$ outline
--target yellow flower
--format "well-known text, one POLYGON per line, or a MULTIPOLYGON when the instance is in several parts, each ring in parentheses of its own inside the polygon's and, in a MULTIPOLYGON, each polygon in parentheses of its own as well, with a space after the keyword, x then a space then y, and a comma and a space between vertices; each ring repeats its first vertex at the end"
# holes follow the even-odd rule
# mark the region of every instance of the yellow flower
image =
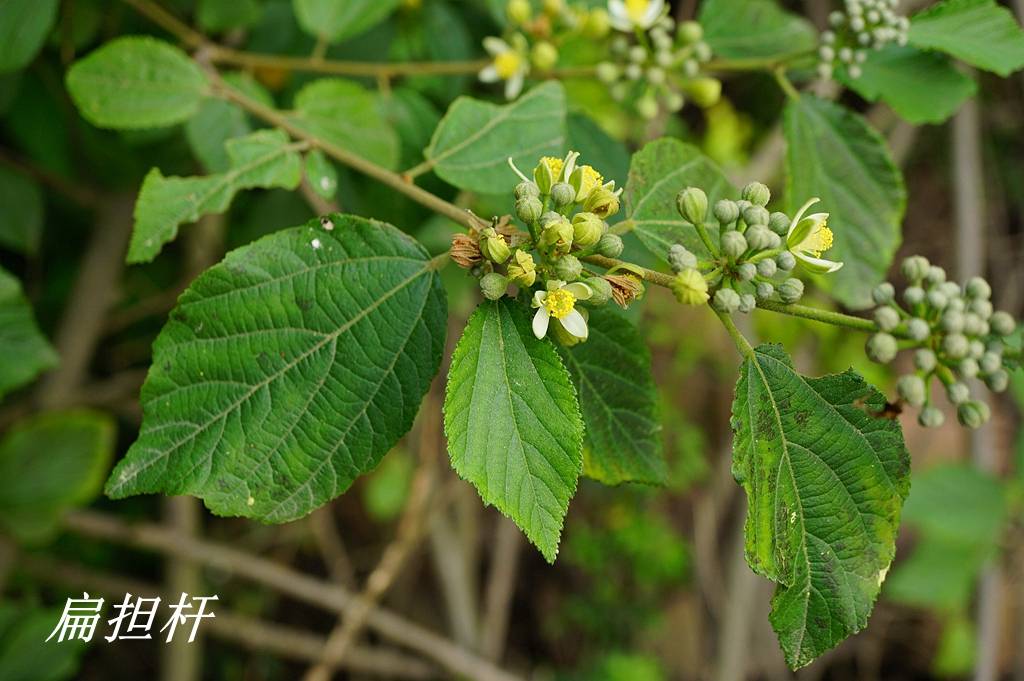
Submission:
POLYGON ((596 188, 600 187, 604 182, 603 177, 591 165, 583 165, 577 167, 569 181, 572 186, 577 190, 576 198, 576 202, 584 202, 596 188))
POLYGON ((507 269, 509 278, 514 282, 525 287, 530 287, 535 283, 536 277, 536 265, 533 256, 528 252, 521 250, 516 250, 514 256, 515 262, 509 264, 507 269))
POLYGON ((532 324, 533 332, 537 338, 544 338, 548 330, 550 320, 553 316, 566 332, 584 341, 588 336, 587 320, 575 307, 577 300, 588 300, 593 292, 588 285, 578 282, 567 284, 563 281, 548 281, 547 291, 536 291, 532 304, 537 309, 532 324))
POLYGON ((665 8, 665 0, 608 0, 608 6, 609 18, 612 26, 618 30, 631 33, 636 29, 647 30, 657 22, 661 17, 665 8))
POLYGON ((523 36, 515 35, 511 45, 498 37, 486 37, 483 42, 485 50, 492 56, 493 62, 480 71, 479 77, 482 82, 490 82, 505 81, 505 95, 507 99, 514 99, 522 89, 526 76, 529 72, 529 60, 526 54, 526 45, 523 36))
POLYGON ((691 268, 685 268, 678 273, 671 283, 671 289, 679 302, 688 305, 700 305, 706 303, 709 298, 707 282, 697 269, 691 268))
POLYGON ((803 205, 791 222, 786 238, 787 248, 810 272, 819 274, 835 272, 843 266, 842 262, 833 261, 821 258, 822 253, 833 245, 833 233, 827 226, 828 213, 818 213, 803 217, 806 210, 820 199, 812 198, 803 205))

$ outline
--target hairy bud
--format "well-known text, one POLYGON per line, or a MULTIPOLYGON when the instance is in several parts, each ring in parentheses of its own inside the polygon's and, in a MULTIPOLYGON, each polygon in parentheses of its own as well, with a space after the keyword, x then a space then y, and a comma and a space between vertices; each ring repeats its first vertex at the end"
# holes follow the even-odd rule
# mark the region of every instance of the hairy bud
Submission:
POLYGON ((541 201, 535 197, 525 197, 516 201, 514 209, 517 217, 525 223, 529 225, 539 219, 543 210, 541 201))
POLYGON ((716 202, 714 208, 714 215, 718 222, 723 226, 734 222, 738 219, 740 212, 739 207, 733 200, 723 199, 716 202))
POLYGON ((708 200, 704 191, 696 187, 689 187, 679 192, 677 196, 677 209, 682 217, 693 224, 701 224, 706 221, 708 206, 708 200))
POLYGON ((901 376, 897 384, 897 392, 903 400, 912 406, 919 407, 923 405, 927 397, 927 389, 924 380, 919 376, 912 374, 901 376))
POLYGON ((607 226, 603 220, 593 213, 587 212, 580 212, 573 217, 572 222, 574 233, 573 242, 584 249, 597 243, 606 231, 607 226))
POLYGON ((508 286, 509 280, 506 276, 493 272, 483 276, 480 280, 480 287, 484 297, 490 300, 497 300, 504 296, 508 286))
POLYGON ((746 252, 748 245, 746 239, 743 234, 737 231, 727 231, 721 233, 720 238, 721 247, 724 254, 731 259, 734 260, 741 256, 746 252))
POLYGON ((696 268, 698 263, 697 256, 680 244, 675 244, 670 247, 668 254, 668 262, 673 271, 678 272, 688 268, 696 268))
POLYGON ((607 233, 602 236, 597 245, 596 249, 597 253, 606 257, 616 258, 622 253, 624 246, 623 242, 620 236, 612 233, 607 233))
POLYGON ((723 288, 716 291, 712 301, 712 305, 717 311, 728 314, 732 313, 738 310, 741 303, 740 295, 736 291, 727 288, 723 288))
POLYGON ((890 332, 894 330, 900 323, 900 316, 898 312, 895 308, 888 306, 883 306, 876 309, 873 316, 876 324, 881 331, 890 332))
POLYGON ((898 350, 897 340, 891 335, 885 332, 881 332, 872 335, 868 339, 865 347, 867 356, 873 361, 879 363, 889 363, 894 359, 898 350))
POLYGON ((751 182, 744 187, 741 194, 742 198, 749 201, 754 205, 765 206, 769 203, 771 195, 769 188, 765 184, 758 182, 751 182))
POLYGON ((695 268, 685 268, 680 271, 671 282, 671 290, 678 301, 683 304, 692 305, 700 305, 706 303, 709 297, 707 283, 703 276, 695 268))
POLYGON ((786 304, 792 304, 798 302, 804 293, 804 286, 802 280, 795 278, 789 278, 782 282, 777 288, 780 300, 786 304))

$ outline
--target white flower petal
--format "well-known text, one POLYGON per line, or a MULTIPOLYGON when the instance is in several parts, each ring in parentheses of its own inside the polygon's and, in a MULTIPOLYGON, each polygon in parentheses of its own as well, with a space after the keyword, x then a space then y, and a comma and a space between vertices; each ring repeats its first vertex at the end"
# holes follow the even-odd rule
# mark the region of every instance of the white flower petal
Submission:
POLYGON ((550 319, 550 315, 547 309, 541 306, 537 311, 533 318, 532 327, 534 334, 538 339, 544 338, 548 329, 550 319))
POLYGON ((795 255, 804 265, 810 272, 823 274, 832 273, 840 269, 844 263, 811 256, 804 253, 797 252, 795 255))
POLYGON ((812 205, 820 200, 819 198, 815 197, 808 200, 798 211, 792 220, 787 235, 787 240, 792 233, 798 223, 799 223, 807 209, 812 205))
POLYGON ((483 45, 485 49, 491 56, 496 56, 512 49, 504 40, 493 36, 483 38, 483 45))
POLYGON ((592 290, 589 285, 581 282, 575 282, 565 286, 564 289, 573 295, 577 300, 588 300, 592 295, 592 290))
POLYGON ((608 0, 608 11, 611 18, 616 18, 628 20, 628 12, 624 0, 608 0))
POLYGON ((660 17, 664 7, 664 0, 649 0, 647 9, 641 21, 642 28, 646 29, 651 27, 660 17))
POLYGON ((532 307, 541 307, 548 294, 547 291, 539 290, 535 291, 532 303, 532 307))
POLYGON ((525 76, 525 71, 518 71, 506 82, 505 89, 505 97, 510 100, 516 98, 521 91, 523 87, 525 76))
POLYGON ((564 317, 558 320, 566 331, 578 338, 585 340, 588 336, 588 329, 586 320, 578 310, 573 309, 564 317))
POLYGON ((481 70, 478 75, 480 81, 487 83, 497 82, 500 78, 495 67, 492 63, 481 70))

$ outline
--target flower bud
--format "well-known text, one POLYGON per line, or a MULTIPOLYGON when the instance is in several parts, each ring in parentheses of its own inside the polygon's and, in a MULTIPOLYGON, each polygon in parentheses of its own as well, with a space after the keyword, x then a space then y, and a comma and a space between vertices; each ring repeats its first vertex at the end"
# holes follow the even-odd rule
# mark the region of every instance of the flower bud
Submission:
POLYGON ((736 270, 738 279, 744 282, 748 282, 754 279, 757 274, 757 266, 753 263, 744 263, 738 266, 736 270))
POLYGON ((723 226, 736 221, 740 213, 738 205, 733 200, 723 199, 716 202, 714 208, 714 215, 718 222, 723 226))
POLYGON ((675 244, 670 247, 668 254, 668 262, 673 271, 679 272, 685 269, 697 267, 698 261, 697 256, 680 244, 675 244))
POLYGON ((922 256, 911 256, 903 260, 901 267, 901 271, 906 278, 915 284, 920 282, 927 274, 931 265, 928 260, 922 256))
POLYGON ((969 310, 979 316, 983 320, 989 320, 993 313, 993 304, 987 299, 978 298, 971 301, 968 306, 969 310))
POLYGON ((681 216, 692 224, 701 224, 705 222, 707 216, 708 204, 708 200, 704 191, 696 187, 688 187, 677 194, 677 209, 681 216))
POLYGON ((593 213, 587 212, 580 212, 573 217, 572 222, 574 233, 573 242, 582 248, 590 247, 598 242, 607 229, 607 226, 603 220, 593 213))
POLYGON ((975 429, 980 427, 989 420, 991 414, 988 405, 983 402, 976 400, 970 400, 959 405, 957 411, 957 417, 962 426, 975 429))
POLYGON ((1007 388, 1009 384, 1009 376, 1007 371, 1003 369, 999 369, 986 375, 984 379, 987 386, 990 390, 997 393, 1004 392, 1007 388))
POLYGON ((894 330, 900 323, 900 316, 898 312, 895 308, 888 306, 880 306, 874 312, 874 321, 881 331, 890 332, 894 330))
POLYGON ((543 245, 553 247, 556 252, 561 253, 568 253, 572 243, 574 235, 574 228, 567 218, 559 215, 557 219, 550 219, 543 223, 540 240, 543 245))
POLYGON ((915 318, 908 321, 907 326, 907 333, 910 338, 918 342, 926 340, 931 334, 931 330, 929 324, 924 320, 919 318, 915 318))
POLYGON ((937 364, 937 359, 934 352, 931 349, 923 348, 914 352, 914 363, 916 368, 922 371, 929 372, 933 370, 937 364))
POLYGON ((747 229, 744 233, 746 239, 749 247, 755 251, 761 251, 770 248, 774 240, 773 238, 779 238, 765 226, 755 224, 747 229))
POLYGON ((695 268, 687 268, 680 271, 673 279, 671 283, 671 290, 678 301, 683 304, 692 305, 700 305, 706 303, 709 297, 707 283, 703 276, 695 268))
POLYGON ((526 251, 520 250, 516 250, 513 259, 508 266, 507 270, 511 281, 521 286, 528 287, 532 286, 536 280, 536 266, 532 254, 526 251))
POLYGON ((742 294, 740 297, 740 303, 738 308, 739 312, 746 314, 751 312, 756 306, 756 298, 751 294, 742 294))
POLYGON ((718 311, 723 313, 730 314, 738 310, 741 302, 740 296, 736 291, 726 288, 720 288, 715 294, 711 305, 718 311))
POLYGON ((657 116, 658 110, 658 105, 656 99, 652 96, 643 96, 637 102, 636 109, 641 118, 647 120, 651 120, 657 116))
POLYGON ((979 367, 977 361, 971 357, 967 357, 961 361, 957 367, 957 371, 958 375, 965 379, 968 379, 976 377, 979 371, 979 367))
POLYGON ((903 400, 912 406, 919 407, 923 405, 927 397, 927 388, 925 382, 921 377, 914 374, 909 374, 901 377, 897 383, 897 392, 903 400))
POLYGON ((993 313, 989 320, 990 328, 996 335, 1005 336, 1012 334, 1014 332, 1016 324, 1013 318, 1009 313, 1002 311, 998 311, 993 313))
POLYGON ((969 343, 967 338, 963 335, 959 333, 952 333, 945 336, 942 341, 942 351, 952 359, 960 359, 966 356, 969 350, 969 343))
POLYGON ((952 302, 953 299, 959 299, 961 296, 961 287, 955 282, 948 281, 941 284, 936 288, 946 295, 948 299, 952 302))
POLYGON ((693 44, 701 40, 703 36, 703 30, 701 24, 691 20, 680 23, 677 30, 677 35, 678 39, 682 44, 687 45, 693 44))
POLYGON ((895 290, 892 284, 888 282, 883 282, 874 288, 872 292, 872 298, 876 304, 881 305, 893 302, 895 295, 895 290))
POLYGON ((924 290, 918 286, 909 286, 904 291, 903 296, 904 300, 907 304, 912 306, 920 304, 924 300, 925 294, 924 290))
POLYGON ((590 306, 601 306, 608 302, 612 296, 612 286, 608 281, 600 277, 589 277, 584 282, 589 286, 592 292, 591 296, 585 303, 590 306))
POLYGON ((928 292, 926 296, 926 300, 929 307, 936 310, 941 310, 945 309, 949 301, 947 296, 941 290, 933 289, 928 292))
POLYGON ((721 81, 716 78, 708 77, 702 77, 693 79, 686 83, 684 87, 693 102, 697 104, 700 108, 706 109, 715 105, 721 99, 722 85, 721 81))
POLYGON ((596 72, 598 79, 605 83, 609 84, 615 82, 619 77, 619 68, 614 64, 610 62, 600 62, 596 68, 596 72))
POLYGON ((737 231, 726 231, 721 233, 720 238, 721 247, 724 254, 734 261, 745 253, 747 249, 747 241, 743 234, 737 231))
POLYGON ((944 332, 952 334, 960 333, 964 330, 965 322, 964 313, 952 309, 946 309, 940 320, 940 325, 944 332))
POLYGON ((768 225, 769 229, 776 234, 784 237, 788 232, 790 224, 790 218, 782 212, 774 212, 769 215, 768 225))
POLYGON ((540 196, 540 191, 537 185, 533 182, 527 181, 523 181, 516 185, 514 192, 514 196, 518 200, 526 198, 536 198, 540 196))
POLYGON ((575 281, 580 275, 582 271, 582 264, 578 258, 570 254, 566 254, 557 259, 554 263, 553 267, 554 273, 558 279, 569 282, 575 281))
POLYGON ((946 281, 946 273, 944 269, 935 265, 929 266, 929 269, 925 276, 925 281, 932 285, 937 285, 946 281))
POLYGON ((620 236, 609 232, 603 235, 599 241, 596 248, 597 253, 606 257, 616 258, 622 253, 624 246, 623 242, 620 236))
POLYGON ((792 304, 798 302, 802 296, 804 291, 804 286, 802 281, 796 278, 789 278, 784 281, 777 287, 777 291, 782 302, 786 304, 792 304))
POLYGON ((774 293, 774 286, 768 282, 759 282, 756 287, 756 297, 761 300, 766 300, 771 298, 774 293))
POLYGON ((497 300, 504 296, 508 286, 509 281, 507 277, 498 273, 493 272, 483 276, 480 280, 479 284, 484 297, 490 300, 497 300))
POLYGON ((885 364, 891 362, 896 356, 898 349, 897 341, 893 336, 887 333, 881 332, 869 337, 866 344, 866 354, 872 361, 885 364))
POLYGON ((918 417, 918 421, 921 426, 929 428, 936 428, 942 426, 945 420, 944 412, 933 406, 926 406, 920 413, 918 417))
POLYGON ((507 13, 510 20, 515 24, 519 25, 527 23, 530 19, 532 14, 532 8, 529 0, 509 0, 507 7, 507 13))
POLYGON ((796 263, 795 257, 790 251, 784 251, 774 258, 779 269, 783 271, 790 271, 794 268, 796 263))
POLYGON ((758 262, 756 266, 757 272, 760 276, 769 278, 774 276, 777 271, 777 266, 774 260, 770 259, 765 259, 758 262))
POLYGON ((551 199, 555 207, 560 208, 567 206, 575 202, 576 190, 569 184, 565 182, 557 182, 551 188, 551 199))
POLYGON ((1001 369, 1002 365, 1002 359, 996 352, 986 351, 979 360, 979 368, 983 374, 991 374, 1001 369))
POLYGON ((602 219, 606 219, 616 214, 619 209, 619 199, 616 193, 603 186, 593 190, 585 202, 584 210, 595 214, 602 219))
POLYGON ((542 195, 550 192, 552 186, 558 179, 563 163, 562 159, 551 157, 543 157, 533 171, 534 179, 536 185, 542 195))
POLYGON ((543 210, 542 202, 537 197, 525 197, 516 201, 514 209, 517 217, 525 223, 529 225, 538 220, 543 210))
POLYGON ((749 201, 753 204, 761 206, 765 206, 769 203, 771 194, 769 189, 765 184, 758 182, 751 182, 744 187, 741 194, 742 198, 749 201))
POLYGON ((991 295, 991 288, 985 279, 976 276, 970 279, 965 286, 965 293, 970 298, 988 299, 991 295))
POLYGON ((499 264, 505 262, 511 254, 511 250, 508 244, 502 236, 498 234, 493 227, 485 228, 481 233, 480 242, 480 250, 484 257, 493 262, 499 264))
POLYGON ((593 39, 601 39, 608 35, 611 27, 610 20, 608 13, 604 8, 595 8, 589 12, 583 26, 583 31, 586 36, 593 39))
POLYGON ((558 60, 558 50, 554 45, 546 41, 540 41, 534 45, 531 51, 531 61, 534 67, 540 71, 548 71, 554 67, 558 60))
POLYGON ((964 334, 971 336, 984 335, 986 323, 976 314, 972 312, 964 313, 964 334))
POLYGON ((985 353, 985 346, 980 340, 976 339, 969 342, 969 356, 978 361, 985 353))
POLYGON ((767 209, 760 205, 751 205, 743 210, 742 214, 744 221, 749 225, 767 225, 770 219, 767 209))

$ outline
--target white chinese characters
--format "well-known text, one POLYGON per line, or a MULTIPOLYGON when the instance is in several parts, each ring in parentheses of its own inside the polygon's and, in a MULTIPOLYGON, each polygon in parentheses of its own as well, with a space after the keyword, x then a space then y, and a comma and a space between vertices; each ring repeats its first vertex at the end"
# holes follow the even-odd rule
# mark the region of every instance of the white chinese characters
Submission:
MULTIPOLYGON (((113 606, 115 615, 106 622, 111 632, 103 638, 108 642, 119 640, 152 640, 152 629, 161 601, 160 597, 147 598, 126 593, 122 602, 113 606)), ((69 598, 59 621, 46 640, 47 642, 55 638, 57 642, 76 640, 90 642, 94 636, 104 603, 104 598, 91 598, 88 593, 84 593, 81 599, 69 598)), ((166 632, 165 642, 172 642, 179 626, 188 630, 188 643, 194 642, 201 620, 217 617, 209 608, 209 602, 219 600, 219 596, 190 596, 183 592, 177 603, 169 603, 170 615, 158 633, 166 632)))

